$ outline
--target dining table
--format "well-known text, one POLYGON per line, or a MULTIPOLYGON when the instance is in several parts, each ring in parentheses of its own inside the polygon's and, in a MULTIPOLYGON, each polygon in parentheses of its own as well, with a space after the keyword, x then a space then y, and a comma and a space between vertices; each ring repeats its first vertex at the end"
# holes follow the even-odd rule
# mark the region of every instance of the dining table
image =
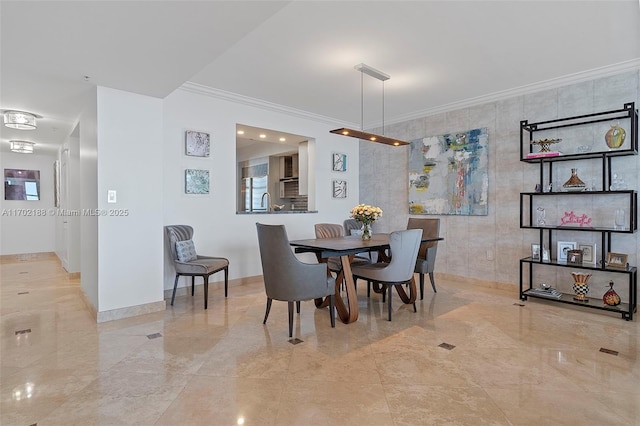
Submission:
MULTIPOLYGON (((331 257, 340 257, 342 267, 335 280, 335 306, 339 318, 343 323, 348 324, 357 321, 359 311, 358 306, 356 285, 351 268, 351 264, 356 254, 366 252, 379 252, 378 261, 389 261, 389 255, 386 250, 390 248, 388 233, 376 233, 368 240, 364 240, 359 236, 348 236, 329 238, 318 238, 295 240, 289 241, 296 253, 314 253, 319 262, 326 262, 331 257), (342 295, 341 285, 344 281, 345 286, 346 302, 342 295)), ((403 303, 408 304, 414 304, 416 297, 416 287, 415 280, 413 276, 409 284, 409 296, 401 285, 395 287, 403 303)), ((315 299, 315 307, 322 308, 328 305, 328 299, 315 299)), ((443 237, 423 237, 421 243, 443 240, 443 237)), ((374 284, 374 291, 381 292, 379 285, 377 291, 374 284)))

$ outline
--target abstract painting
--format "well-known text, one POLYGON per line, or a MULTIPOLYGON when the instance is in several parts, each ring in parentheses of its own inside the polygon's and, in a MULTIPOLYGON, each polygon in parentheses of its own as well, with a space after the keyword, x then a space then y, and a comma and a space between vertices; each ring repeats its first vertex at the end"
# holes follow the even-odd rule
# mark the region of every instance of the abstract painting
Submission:
POLYGON ((332 185, 332 194, 333 198, 346 198, 347 196, 347 182, 343 180, 333 180, 332 185))
POLYGON ((186 169, 185 178, 185 192, 188 194, 209 194, 209 170, 186 169))
POLYGON ((472 215, 488 215, 488 133, 487 128, 476 129, 423 138, 412 140, 409 161, 409 214, 472 215))
POLYGON ((347 156, 346 154, 334 152, 333 154, 332 152, 332 169, 333 171, 344 172, 347 170, 347 156))
POLYGON ((208 133, 193 131, 186 131, 185 139, 186 155, 192 156, 205 157, 209 157, 210 149, 210 136, 208 133))

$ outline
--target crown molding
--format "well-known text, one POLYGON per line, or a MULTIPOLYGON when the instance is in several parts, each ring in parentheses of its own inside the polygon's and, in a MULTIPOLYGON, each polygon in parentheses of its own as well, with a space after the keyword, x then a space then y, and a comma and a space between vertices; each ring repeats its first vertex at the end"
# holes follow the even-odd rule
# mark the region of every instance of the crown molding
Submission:
MULTIPOLYGON (((640 71, 640 58, 632 60, 593 69, 539 82, 463 100, 411 113, 396 117, 391 120, 386 120, 386 124, 395 124, 438 114, 457 110, 519 96, 525 95, 569 85, 574 84, 631 71, 640 71)), ((374 127, 379 127, 382 123, 376 123, 374 127)))
MULTIPOLYGON (((632 60, 580 72, 518 87, 450 103, 435 107, 417 111, 385 120, 385 125, 395 124, 488 103, 547 90, 631 71, 640 71, 640 57, 632 60)), ((186 82, 178 89, 189 92, 266 110, 333 125, 337 127, 359 128, 362 123, 352 123, 258 99, 226 91, 191 82, 186 82)), ((382 126, 382 122, 366 123, 365 128, 370 129, 382 126)))
POLYGON ((185 91, 210 97, 253 107, 289 115, 300 118, 309 119, 317 122, 321 122, 335 126, 344 127, 355 127, 354 123, 339 120, 329 117, 290 107, 258 99, 222 90, 191 82, 185 82, 179 89, 185 91))

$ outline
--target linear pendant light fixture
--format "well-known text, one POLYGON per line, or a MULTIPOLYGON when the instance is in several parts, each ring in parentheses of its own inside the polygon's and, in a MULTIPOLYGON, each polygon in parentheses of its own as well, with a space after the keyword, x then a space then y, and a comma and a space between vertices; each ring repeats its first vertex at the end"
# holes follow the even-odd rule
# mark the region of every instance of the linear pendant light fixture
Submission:
POLYGON ((390 76, 363 63, 354 66, 355 69, 361 72, 361 124, 362 130, 358 130, 346 128, 342 128, 331 130, 330 133, 339 134, 373 142, 381 143, 393 146, 400 146, 410 144, 408 142, 397 139, 384 136, 384 81, 390 79, 390 76), (363 75, 366 74, 382 81, 382 130, 383 135, 379 135, 367 132, 364 131, 363 102, 363 75))

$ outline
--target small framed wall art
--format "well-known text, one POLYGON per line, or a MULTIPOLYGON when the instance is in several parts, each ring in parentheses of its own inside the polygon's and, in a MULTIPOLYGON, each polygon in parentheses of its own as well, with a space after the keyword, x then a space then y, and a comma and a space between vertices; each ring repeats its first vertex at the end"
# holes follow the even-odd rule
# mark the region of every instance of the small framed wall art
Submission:
POLYGON ((347 182, 343 180, 333 180, 332 185, 332 194, 333 198, 346 198, 347 196, 347 182))
POLYGON ((186 169, 185 174, 185 194, 209 194, 209 170, 186 169))
POLYGON ((209 133, 188 130, 185 133, 185 149, 186 155, 190 156, 205 157, 209 157, 210 153, 210 137, 209 133))
POLYGON ((332 169, 333 171, 344 172, 347 170, 347 156, 346 154, 334 152, 333 154, 332 152, 332 169))

